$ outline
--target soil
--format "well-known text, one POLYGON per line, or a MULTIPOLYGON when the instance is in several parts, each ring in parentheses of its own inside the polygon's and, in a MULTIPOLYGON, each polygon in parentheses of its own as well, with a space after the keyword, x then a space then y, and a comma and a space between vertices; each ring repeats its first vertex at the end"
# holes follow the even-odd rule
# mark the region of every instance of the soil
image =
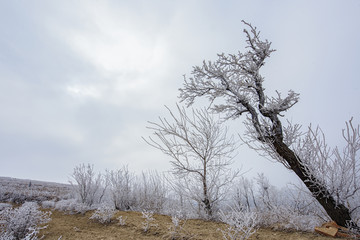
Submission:
MULTIPOLYGON (((41 231, 40 236, 44 234, 44 240, 58 240, 61 236, 61 240, 76 239, 96 240, 119 239, 129 240, 134 239, 146 239, 150 240, 159 239, 177 239, 214 240, 223 239, 220 229, 225 229, 226 225, 222 223, 202 220, 187 220, 183 226, 183 231, 180 232, 182 238, 171 238, 170 229, 172 225, 170 216, 167 216, 154 214, 155 221, 153 222, 158 226, 152 226, 146 234, 142 228, 142 224, 144 220, 141 213, 137 212, 117 212, 111 223, 105 225, 89 219, 93 212, 88 212, 85 214, 78 214, 72 215, 54 210, 47 228, 41 231), (120 226, 116 218, 120 216, 127 219, 125 226, 120 226)), ((248 239, 271 240, 308 240, 313 239, 318 240, 333 239, 333 238, 322 236, 315 233, 310 233, 291 231, 275 231, 271 229, 260 229, 248 239)))

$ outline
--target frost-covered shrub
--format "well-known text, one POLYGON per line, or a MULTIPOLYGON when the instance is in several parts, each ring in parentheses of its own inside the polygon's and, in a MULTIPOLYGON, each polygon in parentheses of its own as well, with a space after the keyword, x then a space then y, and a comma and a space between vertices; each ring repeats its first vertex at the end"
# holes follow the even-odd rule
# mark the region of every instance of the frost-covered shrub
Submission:
POLYGON ((43 201, 41 204, 42 207, 45 208, 49 208, 47 209, 51 208, 55 208, 55 201, 43 201))
POLYGON ((286 206, 281 206, 283 207, 278 207, 274 208, 270 211, 265 210, 257 213, 261 220, 261 226, 266 227, 271 227, 278 230, 286 230, 288 229, 300 231, 305 231, 312 232, 315 226, 318 226, 322 224, 323 220, 317 216, 310 214, 304 214, 297 212, 286 206))
POLYGON ((111 218, 113 217, 116 212, 116 210, 112 207, 106 205, 102 205, 104 206, 101 206, 94 212, 90 218, 90 219, 95 220, 103 224, 106 224, 111 222, 111 218))
POLYGON ((0 240, 13 240, 15 239, 13 235, 8 232, 0 232, 0 240))
POLYGON ((181 239, 190 239, 194 236, 188 232, 184 229, 184 226, 186 222, 186 219, 180 218, 181 214, 179 211, 177 214, 173 215, 171 219, 172 221, 172 225, 170 225, 168 234, 165 235, 165 238, 168 239, 174 240, 181 239))
POLYGON ((7 203, 0 203, 0 211, 1 211, 5 209, 10 208, 13 206, 11 204, 7 203))
POLYGON ((40 229, 46 228, 44 227, 39 226, 47 223, 51 220, 50 216, 52 212, 43 212, 39 210, 39 204, 32 202, 25 202, 21 207, 17 208, 6 208, 0 212, 1 232, 1 238, 6 239, 37 239, 37 235, 40 229))
POLYGON ((156 220, 153 218, 153 214, 155 214, 151 211, 144 211, 146 210, 142 211, 142 218, 144 218, 144 222, 142 222, 142 228, 145 233, 147 233, 150 229, 152 227, 156 227, 159 225, 152 223, 156 220))
POLYGON ((236 210, 226 214, 221 211, 220 216, 221 221, 229 225, 225 230, 221 230, 224 240, 244 240, 249 238, 253 234, 257 231, 258 223, 259 225, 259 220, 258 215, 254 212, 242 211, 238 211, 236 210))
POLYGON ((61 200, 55 203, 55 209, 61 211, 65 212, 69 212, 71 214, 83 214, 91 209, 90 207, 82 203, 76 201, 78 200, 75 199, 71 199, 67 200, 61 200))
POLYGON ((123 218, 123 216, 119 216, 117 219, 118 221, 118 225, 123 226, 127 225, 126 224, 127 217, 123 218))

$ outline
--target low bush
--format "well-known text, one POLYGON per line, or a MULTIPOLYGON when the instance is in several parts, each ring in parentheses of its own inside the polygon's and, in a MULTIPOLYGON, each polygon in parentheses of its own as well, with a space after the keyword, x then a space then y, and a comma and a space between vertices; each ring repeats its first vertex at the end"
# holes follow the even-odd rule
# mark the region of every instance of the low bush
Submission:
POLYGON ((320 226, 324 220, 319 217, 312 214, 303 214, 293 210, 288 207, 285 206, 281 207, 277 207, 270 210, 265 210, 257 213, 261 220, 261 227, 271 227, 277 230, 292 230, 309 232, 313 232, 315 226, 320 226))
POLYGON ((231 212, 226 214, 224 212, 220 212, 220 219, 229 226, 225 229, 221 229, 221 231, 225 240, 244 240, 249 238, 253 234, 257 231, 258 226, 259 222, 259 217, 255 212, 251 212, 235 210, 231 212))
POLYGON ((42 201, 41 204, 42 208, 50 209, 55 208, 55 203, 56 205, 55 201, 42 201))
POLYGON ((17 208, 6 208, 0 212, 1 231, 1 235, 0 239, 36 239, 40 229, 47 227, 42 225, 47 223, 51 220, 50 216, 52 212, 44 212, 39 210, 39 204, 32 202, 26 202, 21 206, 17 208))
POLYGON ((142 228, 145 233, 147 233, 150 229, 152 227, 156 227, 159 225, 152 223, 156 220, 153 218, 153 214, 155 214, 151 211, 144 211, 146 210, 142 211, 142 217, 144 220, 144 222, 142 222, 142 228))
POLYGON ((88 206, 84 204, 79 202, 75 199, 70 199, 66 200, 61 200, 55 203, 55 210, 57 210, 70 213, 71 214, 83 214, 92 209, 88 206))
POLYGON ((13 206, 11 204, 7 203, 0 203, 0 211, 1 211, 5 209, 10 208, 13 206))
POLYGON ((107 205, 102 205, 104 206, 101 206, 94 212, 90 218, 91 219, 96 221, 102 224, 105 224, 110 223, 112 218, 116 212, 116 211, 114 208, 107 205))

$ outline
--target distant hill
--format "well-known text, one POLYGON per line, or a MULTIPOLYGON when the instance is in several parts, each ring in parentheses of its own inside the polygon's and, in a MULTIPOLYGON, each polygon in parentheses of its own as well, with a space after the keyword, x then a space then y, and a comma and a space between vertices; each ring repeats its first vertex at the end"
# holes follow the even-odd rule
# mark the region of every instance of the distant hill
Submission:
POLYGON ((71 184, 66 184, 58 183, 24 179, 20 179, 8 177, 0 177, 0 202, 10 202, 18 204, 22 203, 26 201, 34 201, 39 202, 49 200, 57 200, 61 199, 66 198, 71 194, 71 184))

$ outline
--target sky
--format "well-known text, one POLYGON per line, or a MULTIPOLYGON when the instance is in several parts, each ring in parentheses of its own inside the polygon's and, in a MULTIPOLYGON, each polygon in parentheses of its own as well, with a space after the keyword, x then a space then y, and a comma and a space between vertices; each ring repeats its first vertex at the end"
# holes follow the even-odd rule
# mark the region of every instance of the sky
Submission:
MULTIPOLYGON (((260 30, 262 39, 268 39, 276 50, 267 61, 261 73, 265 78, 266 93, 272 96, 277 89, 284 94, 291 89, 300 94, 300 100, 282 119, 302 124, 305 131, 309 124, 321 126, 331 146, 342 146, 341 130, 352 116, 356 124, 360 124, 360 81, 358 72, 360 68, 360 0, 328 0, 310 1, 262 0, 248 1, 238 0, 218 1, 214 0, 148 1, 144 0, 96 1, 0 0, 0 176, 67 183, 74 167, 82 163, 93 164, 96 171, 114 170, 126 165, 132 171, 138 173, 149 170, 167 171, 171 169, 168 157, 145 143, 142 137, 151 136, 147 121, 157 121, 158 117, 169 117, 165 105, 175 110, 184 73, 189 77, 193 66, 200 65, 203 60, 215 60, 218 53, 230 54, 245 50, 245 37, 241 20, 249 22, 260 30)), ((234 161, 234 168, 241 168, 249 178, 263 172, 272 184, 280 186, 297 181, 295 176, 281 165, 265 159, 245 146, 240 146, 234 161)), ((242 119, 225 122, 234 136, 243 130, 242 119)))

